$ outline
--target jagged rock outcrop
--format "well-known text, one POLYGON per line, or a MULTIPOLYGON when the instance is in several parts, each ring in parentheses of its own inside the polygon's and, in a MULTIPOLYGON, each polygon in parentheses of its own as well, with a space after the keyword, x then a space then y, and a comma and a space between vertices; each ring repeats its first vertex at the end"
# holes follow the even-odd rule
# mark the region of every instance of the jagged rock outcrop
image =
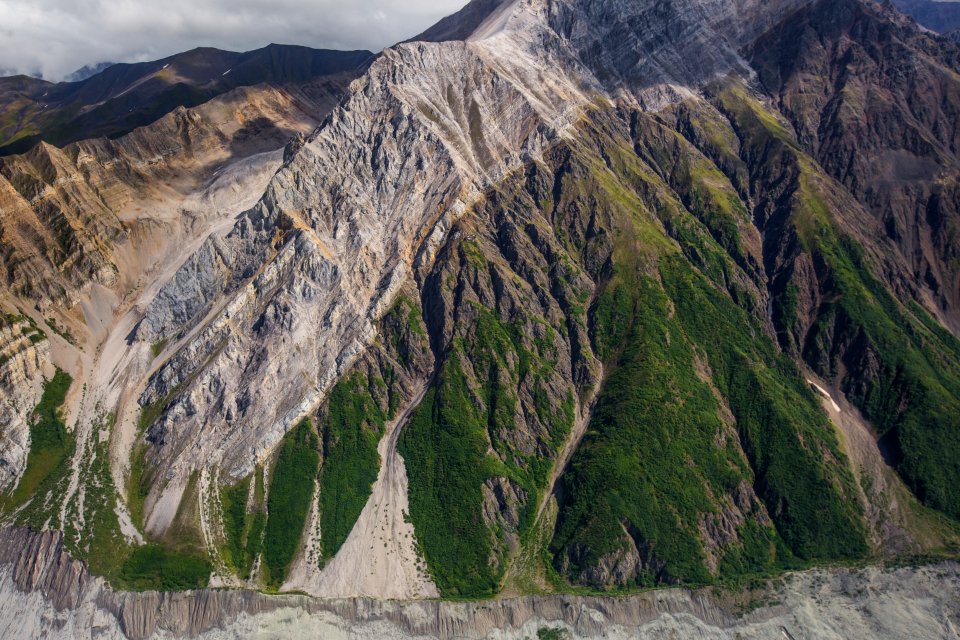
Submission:
POLYGON ((656 109, 663 105, 693 95, 705 82, 732 72, 747 72, 748 66, 741 56, 740 49, 796 9, 808 4, 809 0, 780 0, 776 2, 764 2, 760 0, 738 0, 727 2, 684 0, 665 3, 633 3, 628 0, 604 3, 565 0, 550 4, 549 19, 552 27, 563 36, 578 53, 580 58, 609 90, 627 89, 618 93, 619 97, 640 102, 645 108, 656 109))
POLYGON ((25 318, 0 313, 0 493, 7 492, 15 486, 24 471, 30 444, 29 418, 39 402, 43 391, 44 373, 49 361, 49 343, 38 329, 25 318))

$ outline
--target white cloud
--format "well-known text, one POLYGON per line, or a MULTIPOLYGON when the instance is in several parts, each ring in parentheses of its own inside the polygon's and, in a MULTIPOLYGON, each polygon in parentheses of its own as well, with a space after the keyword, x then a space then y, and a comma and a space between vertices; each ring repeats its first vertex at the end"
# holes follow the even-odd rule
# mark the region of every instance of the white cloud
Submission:
POLYGON ((46 78, 56 80, 85 65, 106 61, 132 62, 156 59, 199 46, 209 46, 238 51, 254 49, 273 43, 305 45, 320 48, 377 50, 415 35, 441 18, 459 9, 468 0, 38 0, 0 0, 0 69, 15 73, 41 74, 46 78))

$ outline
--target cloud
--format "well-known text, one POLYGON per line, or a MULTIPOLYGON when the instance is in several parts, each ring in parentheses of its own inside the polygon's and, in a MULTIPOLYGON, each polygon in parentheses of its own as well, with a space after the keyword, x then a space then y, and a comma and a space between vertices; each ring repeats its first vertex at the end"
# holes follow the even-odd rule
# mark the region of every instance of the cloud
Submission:
POLYGON ((378 50, 419 33, 442 17, 459 9, 468 0, 165 0, 161 3, 144 0, 0 0, 0 68, 8 73, 26 73, 57 81, 82 66, 102 62, 135 62, 157 59, 202 45, 237 51, 255 49, 271 43, 296 44, 321 48, 378 50))

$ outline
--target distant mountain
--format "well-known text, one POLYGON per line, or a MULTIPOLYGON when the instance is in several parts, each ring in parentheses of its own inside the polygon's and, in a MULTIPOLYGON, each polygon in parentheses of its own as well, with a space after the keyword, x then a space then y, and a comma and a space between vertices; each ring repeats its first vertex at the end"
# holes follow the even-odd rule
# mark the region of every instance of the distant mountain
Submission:
POLYGON ((929 0, 893 0, 895 5, 902 11, 911 16, 921 25, 936 32, 945 34, 956 29, 960 28, 960 2, 929 0))
POLYGON ((41 140, 60 146, 78 140, 104 136, 114 138, 154 121, 178 107, 193 107, 235 88, 263 83, 303 82, 316 77, 355 72, 373 56, 369 51, 330 51, 283 45, 270 45, 258 50, 240 53, 208 48, 200 48, 153 62, 111 65, 80 82, 52 83, 23 76, 0 78, 0 155, 24 152, 41 140))
POLYGON ((64 78, 64 82, 80 82, 100 73, 116 63, 110 62, 101 62, 91 65, 86 65, 73 72, 64 78))

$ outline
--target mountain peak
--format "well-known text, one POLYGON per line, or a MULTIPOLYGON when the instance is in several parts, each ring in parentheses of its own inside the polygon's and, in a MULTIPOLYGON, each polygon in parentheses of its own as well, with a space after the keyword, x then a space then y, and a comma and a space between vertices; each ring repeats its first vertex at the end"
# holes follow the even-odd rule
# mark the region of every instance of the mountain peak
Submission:
POLYGON ((511 5, 515 4, 518 0, 473 0, 457 12, 444 18, 428 29, 409 41, 419 41, 436 42, 466 40, 490 17, 501 12, 511 5))

